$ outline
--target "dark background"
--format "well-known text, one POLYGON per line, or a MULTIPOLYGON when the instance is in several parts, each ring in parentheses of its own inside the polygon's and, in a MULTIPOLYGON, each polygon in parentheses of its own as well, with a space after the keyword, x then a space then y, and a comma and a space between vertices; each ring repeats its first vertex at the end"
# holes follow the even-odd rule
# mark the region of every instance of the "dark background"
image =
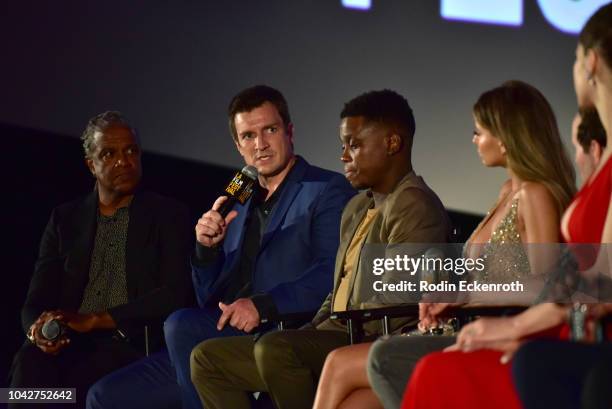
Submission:
MULTIPOLYGON (((104 110, 117 109, 125 113, 141 131, 145 150, 225 166, 240 167, 241 161, 228 137, 225 109, 231 97, 242 88, 261 82, 280 88, 289 101, 296 130, 296 149, 313 164, 339 171, 338 116, 344 102, 365 91, 387 87, 403 93, 413 106, 417 124, 414 157, 415 167, 450 208, 484 213, 495 199, 506 172, 502 170, 484 170, 472 144, 472 105, 481 93, 510 79, 522 79, 538 87, 550 101, 558 117, 560 127, 569 144, 569 128, 576 106, 571 74, 577 37, 558 31, 544 18, 537 0, 523 0, 523 25, 516 27, 449 21, 442 18, 440 0, 372 0, 371 11, 358 11, 343 7, 340 0, 215 0, 105 0, 22 0, 3 3, 0 12, 0 122, 74 136, 80 135, 87 119, 104 110)), ((593 3, 599 0, 559 0, 559 5, 593 3)), ((517 0, 489 0, 498 3, 517 0)))

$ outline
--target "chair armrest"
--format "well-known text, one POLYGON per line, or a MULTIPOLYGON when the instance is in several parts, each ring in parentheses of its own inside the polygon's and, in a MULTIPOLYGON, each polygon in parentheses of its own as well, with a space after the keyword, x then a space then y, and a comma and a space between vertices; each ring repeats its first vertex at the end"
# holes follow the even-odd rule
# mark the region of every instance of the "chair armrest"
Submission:
POLYGON ((305 312, 300 312, 288 313, 282 314, 278 313, 262 319, 260 321, 260 325, 271 323, 276 323, 279 330, 281 330, 289 328, 298 327, 312 320, 315 315, 317 311, 307 311, 305 312))
POLYGON ((335 320, 345 320, 347 324, 347 330, 350 344, 360 343, 364 335, 363 324, 370 321, 380 319, 383 328, 382 335, 388 335, 390 331, 389 320, 392 318, 414 316, 418 316, 418 304, 410 304, 408 305, 401 305, 386 307, 367 309, 359 309, 336 312, 331 314, 330 319, 335 320))
POLYGON ((331 314, 330 319, 334 320, 338 319, 343 320, 351 319, 355 321, 359 321, 363 323, 377 319, 386 318, 392 318, 412 316, 418 315, 418 304, 410 304, 408 305, 401 305, 386 307, 367 309, 360 309, 335 312, 331 314))

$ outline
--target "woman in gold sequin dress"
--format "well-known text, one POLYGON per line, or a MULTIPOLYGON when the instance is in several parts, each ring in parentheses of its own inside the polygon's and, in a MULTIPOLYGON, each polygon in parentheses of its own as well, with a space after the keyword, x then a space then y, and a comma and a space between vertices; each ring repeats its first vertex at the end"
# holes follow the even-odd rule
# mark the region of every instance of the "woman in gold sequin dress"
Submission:
MULTIPOLYGON (((501 282, 519 278, 531 271, 530 264, 539 265, 544 261, 537 259, 537 255, 525 250, 525 243, 559 243, 559 219, 575 191, 575 177, 573 167, 563 147, 553 111, 544 96, 534 87, 519 81, 510 81, 481 95, 473 110, 475 129, 472 141, 476 145, 481 161, 486 167, 506 167, 509 178, 502 186, 496 202, 470 238, 464 249, 465 256, 471 258, 483 257, 486 261, 486 268, 481 280, 487 282, 501 282)), ((388 339, 340 348, 332 352, 327 358, 318 387, 314 408, 354 408, 399 407, 403 391, 418 357, 452 344, 455 337, 413 337, 393 336, 388 339), (368 376, 373 380, 380 401, 371 388, 368 376), (373 364, 377 357, 386 359, 384 363, 373 364), (368 353, 371 357, 367 374, 368 353), (381 383, 375 379, 387 377, 381 383)), ((421 329, 437 324, 439 315, 451 304, 421 304, 421 329)))
POLYGON ((488 167, 504 167, 507 171, 509 178, 501 187, 498 199, 469 239, 466 250, 470 258, 482 257, 486 259, 486 268, 480 278, 484 281, 500 282, 524 278, 530 273, 546 273, 549 260, 542 259, 545 253, 539 244, 556 243, 561 240, 559 226, 560 218, 575 192, 575 179, 573 167, 564 149, 552 109, 542 94, 532 86, 520 81, 510 81, 481 95, 473 109, 475 128, 473 139, 483 164, 488 167), (528 243, 532 246, 523 246, 528 243))

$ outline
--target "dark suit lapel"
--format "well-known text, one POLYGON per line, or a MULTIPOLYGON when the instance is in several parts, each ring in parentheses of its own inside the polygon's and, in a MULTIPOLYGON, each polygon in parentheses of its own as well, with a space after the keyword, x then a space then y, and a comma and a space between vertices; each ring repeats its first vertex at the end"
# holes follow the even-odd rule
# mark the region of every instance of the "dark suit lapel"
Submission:
POLYGON ((228 236, 226 236, 225 241, 230 241, 226 244, 228 245, 227 249, 229 252, 233 252, 237 251, 241 248, 241 244, 245 233, 246 227, 247 216, 251 205, 252 197, 243 205, 238 203, 234 208, 238 213, 235 219, 230 223, 231 229, 231 235, 228 231, 228 236))
POLYGON ((223 282, 227 276, 231 276, 231 274, 234 270, 237 262, 241 254, 242 244, 246 231, 247 225, 246 227, 247 217, 252 199, 251 197, 244 205, 238 204, 233 208, 239 213, 231 223, 223 244, 226 257, 225 265, 228 267, 222 271, 217 283, 223 282))
POLYGON ((91 258, 95 237, 97 222, 98 200, 97 191, 94 191, 85 198, 81 205, 77 208, 73 217, 71 227, 72 243, 64 267, 69 272, 69 277, 73 277, 78 282, 72 283, 79 291, 75 292, 75 298, 71 303, 73 308, 79 308, 82 297, 82 293, 89 279, 89 274, 91 258))
POLYGON ((137 193, 132 200, 129 210, 129 219, 126 249, 126 281, 129 299, 134 297, 142 270, 138 267, 143 265, 138 259, 142 256, 142 252, 146 247, 150 234, 150 230, 153 225, 153 215, 150 207, 147 203, 146 194, 142 193, 137 193))
POLYGON ((279 228, 286 215, 287 212, 302 186, 300 182, 303 178, 309 165, 302 159, 298 157, 294 166, 289 175, 280 197, 271 214, 261 241, 260 250, 260 255, 279 228))

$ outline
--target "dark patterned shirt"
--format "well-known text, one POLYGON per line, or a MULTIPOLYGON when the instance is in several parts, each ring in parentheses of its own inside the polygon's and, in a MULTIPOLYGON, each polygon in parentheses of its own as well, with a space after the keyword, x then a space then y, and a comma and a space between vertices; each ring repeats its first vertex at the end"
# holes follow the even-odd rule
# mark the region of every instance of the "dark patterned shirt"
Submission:
POLYGON ((89 313, 105 311, 114 306, 124 304, 128 302, 126 279, 126 250, 129 219, 129 210, 127 206, 117 210, 113 216, 98 214, 95 240, 90 265, 89 280, 85 289, 82 303, 79 309, 79 313, 89 313))

